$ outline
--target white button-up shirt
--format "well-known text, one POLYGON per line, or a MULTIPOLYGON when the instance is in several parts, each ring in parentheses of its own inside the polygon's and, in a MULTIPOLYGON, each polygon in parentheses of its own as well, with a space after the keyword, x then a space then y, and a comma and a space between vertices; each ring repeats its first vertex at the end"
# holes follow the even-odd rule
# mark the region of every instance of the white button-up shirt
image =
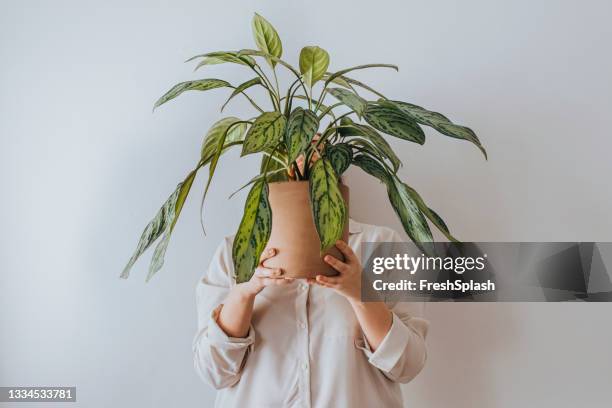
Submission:
MULTIPOLYGON (((375 352, 370 349, 348 300, 331 289, 308 284, 302 279, 288 285, 267 287, 256 296, 250 329, 247 338, 233 338, 226 335, 216 322, 221 305, 233 284, 232 237, 227 237, 219 246, 205 275, 197 284, 197 300, 199 327, 193 343, 195 368, 201 377, 218 390, 215 406, 224 408, 305 407, 323 408, 362 407, 402 407, 402 397, 399 383, 407 383, 421 371, 426 359, 425 339, 429 323, 422 318, 423 303, 387 303, 393 314, 392 326, 375 352)), ((398 242, 402 239, 396 232, 388 228, 363 224, 350 220, 349 231, 349 244, 359 257, 362 242, 398 242)))

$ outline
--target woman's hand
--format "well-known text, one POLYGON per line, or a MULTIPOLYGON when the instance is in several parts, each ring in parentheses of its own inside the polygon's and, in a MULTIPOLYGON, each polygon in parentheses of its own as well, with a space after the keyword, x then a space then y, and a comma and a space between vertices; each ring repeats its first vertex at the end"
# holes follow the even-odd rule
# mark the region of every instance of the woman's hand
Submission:
POLYGON ((362 266, 359 259, 355 254, 348 244, 341 240, 338 240, 335 245, 345 258, 344 262, 330 255, 324 256, 324 261, 339 272, 339 276, 329 277, 317 274, 316 279, 309 278, 308 282, 333 289, 340 294, 345 297, 351 302, 359 302, 361 290, 361 280, 362 266))
POLYGON ((293 282, 294 278, 283 278, 284 271, 280 268, 269 268, 263 265, 265 261, 275 256, 277 252, 273 247, 263 252, 260 258, 260 262, 249 281, 236 285, 236 287, 244 296, 253 297, 263 290, 264 287, 271 286, 285 285, 293 282))

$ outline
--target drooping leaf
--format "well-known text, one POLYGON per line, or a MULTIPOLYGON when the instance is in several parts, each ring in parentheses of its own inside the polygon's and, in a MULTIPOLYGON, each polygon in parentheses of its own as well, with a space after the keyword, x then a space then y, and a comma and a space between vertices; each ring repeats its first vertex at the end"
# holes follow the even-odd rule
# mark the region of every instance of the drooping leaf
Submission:
MULTIPOLYGON (((268 21, 258 14, 256 13, 252 21, 252 29, 255 42, 257 46, 260 50, 273 56, 279 58, 282 56, 282 44, 279 36, 276 30, 268 21)), ((268 62, 273 68, 276 64, 276 61, 268 58, 268 62)))
POLYGON ((187 175, 184 181, 178 184, 175 190, 167 199, 151 221, 147 225, 142 233, 137 246, 134 252, 121 274, 120 277, 125 279, 129 277, 130 270, 138 259, 162 234, 166 233, 155 252, 147 280, 163 265, 163 257, 170 235, 179 216, 196 174, 199 166, 187 175), (159 248, 161 244, 163 248, 159 248))
POLYGON ((259 152, 268 147, 276 145, 281 139, 285 130, 286 122, 286 117, 279 112, 265 112, 258 117, 249 129, 245 138, 241 155, 243 156, 252 153, 259 152))
MULTIPOLYGON (((223 153, 229 147, 230 143, 226 144, 227 138, 230 134, 237 138, 241 138, 243 133, 232 133, 235 127, 238 127, 249 122, 238 120, 230 123, 224 128, 223 132, 219 132, 218 138, 216 141, 216 146, 212 145, 211 146, 213 153, 209 160, 209 175, 202 196, 200 207, 200 220, 203 232, 205 233, 203 214, 204 203, 211 184, 220 157, 223 153)), ((204 158, 200 160, 203 162, 204 158)))
POLYGON ((333 73, 326 79, 326 84, 332 81, 337 78, 344 76, 347 73, 356 70, 366 69, 371 68, 380 67, 387 68, 391 68, 397 71, 399 70, 397 66, 392 64, 364 64, 366 65, 361 65, 345 69, 333 73))
POLYGON ((433 236, 419 205, 415 200, 413 196, 416 192, 392 174, 387 171, 383 166, 374 159, 369 156, 360 154, 354 157, 353 163, 369 174, 383 182, 387 187, 388 196, 393 208, 401 222, 403 227, 407 234, 416 245, 428 254, 432 252, 433 247, 429 243, 433 242, 433 236))
POLYGON ((385 170, 384 166, 379 163, 378 161, 367 155, 363 154, 359 154, 354 156, 352 163, 359 167, 364 171, 374 177, 378 179, 382 182, 387 185, 392 181, 390 174, 385 170))
POLYGON ((325 251, 335 244, 336 241, 341 238, 347 217, 347 211, 345 203, 340 191, 336 174, 330 162, 323 157, 315 162, 310 171, 310 177, 309 184, 311 207, 314 221, 321 243, 321 252, 325 251))
POLYGON ((401 222, 405 231, 412 241, 427 254, 431 254, 432 251, 431 242, 433 242, 433 236, 425 218, 418 205, 413 198, 406 185, 396 178, 391 182, 387 183, 388 195, 393 208, 401 222))
POLYGON ((346 171, 350 165, 353 157, 353 153, 351 147, 344 143, 337 143, 326 148, 325 153, 338 177, 342 175, 346 171))
POLYGON ((243 216, 233 243, 232 254, 235 270, 235 277, 238 284, 249 280, 258 264, 260 256, 268 241, 272 226, 272 214, 268 199, 268 185, 263 179, 255 183, 251 189, 246 200, 243 216))
POLYGON ((329 65, 329 54, 323 49, 317 46, 309 46, 302 48, 300 53, 299 62, 300 72, 304 77, 304 81, 310 88, 318 81, 323 78, 323 77, 326 72, 329 65))
POLYGON ((339 88, 329 88, 328 92, 337 99, 345 105, 356 112, 361 118, 365 110, 367 103, 365 100, 355 93, 345 89, 339 88))
POLYGON ((476 134, 469 128, 452 123, 447 117, 437 112, 430 111, 417 105, 399 101, 384 100, 379 102, 384 106, 396 108, 413 118, 416 122, 433 128, 444 135, 455 138, 469 141, 478 147, 487 159, 487 154, 476 134))
POLYGON ((162 267, 164 263, 165 255, 170 239, 172 233, 181 212, 186 199, 189 193, 197 172, 197 168, 189 174, 186 179, 182 182, 176 202, 174 206, 174 212, 170 213, 169 225, 166 229, 162 238, 157 244, 153 254, 146 280, 148 282, 162 267))
POLYGON ((411 141, 422 145, 425 141, 425 134, 416 121, 406 114, 399 110, 392 107, 373 102, 368 102, 364 113, 364 117, 368 124, 381 131, 390 135, 398 137, 402 139, 411 141))
POLYGON ((298 106, 291 114, 287 123, 286 138, 285 142, 287 146, 288 154, 288 162, 293 162, 309 145, 317 131, 319 126, 319 121, 317 115, 311 111, 298 106))
POLYGON ((434 211, 427 206, 422 198, 417 191, 412 188, 404 183, 402 183, 405 189, 412 198, 417 205, 420 210, 450 241, 454 242, 458 242, 458 240, 450 234, 448 227, 441 217, 434 211))
POLYGON ((232 93, 228 98, 224 104, 222 105, 221 110, 222 111, 232 98, 239 94, 243 92, 247 89, 251 87, 262 83, 262 82, 260 77, 255 77, 237 86, 232 93))
POLYGON ((242 123, 240 119, 235 117, 226 117, 214 123, 208 131, 203 140, 201 151, 201 159, 204 164, 206 164, 211 161, 216 151, 220 138, 224 137, 225 139, 224 145, 226 146, 232 143, 243 140, 246 132, 247 125, 246 123, 242 123), (240 122, 234 126, 231 125, 240 122))
POLYGON ((395 173, 401 165, 401 161, 400 160, 386 140, 374 129, 368 126, 353 122, 350 118, 346 117, 341 119, 341 125, 338 132, 344 137, 360 137, 369 140, 381 154, 389 160, 392 163, 395 173))
POLYGON ((227 81, 216 79, 202 79, 198 80, 182 82, 173 87, 155 102, 153 110, 154 109, 167 102, 175 98, 184 92, 192 90, 203 91, 224 87, 229 87, 230 85, 227 81))

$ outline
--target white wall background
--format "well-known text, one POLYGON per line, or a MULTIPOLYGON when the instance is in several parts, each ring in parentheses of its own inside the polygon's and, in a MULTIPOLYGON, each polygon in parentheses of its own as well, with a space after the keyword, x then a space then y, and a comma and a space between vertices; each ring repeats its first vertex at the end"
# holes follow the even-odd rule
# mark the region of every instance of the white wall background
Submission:
MULTIPOLYGON (((332 54, 332 69, 372 62, 399 63, 401 72, 374 71, 358 75, 389 95, 434 108, 475 129, 491 154, 487 163, 473 146, 431 133, 426 146, 394 142, 405 164, 401 173, 444 217, 462 240, 612 241, 611 139, 612 113, 611 3, 607 1, 354 1, 107 1, 103 2, 2 0, 0 15, 0 168, 2 244, 0 248, 0 385, 77 385, 79 406, 210 407, 215 392, 199 381, 192 369, 190 345, 195 330, 194 287, 220 237, 235 231, 245 194, 227 202, 227 195, 249 178, 256 165, 255 160, 236 160, 236 153, 225 158, 207 205, 208 236, 203 239, 198 222, 198 198, 205 177, 200 177, 173 236, 165 268, 149 285, 143 283, 148 257, 137 265, 130 281, 120 281, 117 277, 146 222, 197 160, 201 139, 208 126, 220 117, 217 108, 226 96, 225 91, 186 95, 151 114, 152 102, 174 82, 197 77, 182 60, 201 51, 251 47, 250 20, 254 10, 269 18, 281 33, 288 60, 295 61, 302 45, 318 44, 332 54)), ((412 407, 610 407, 612 311, 610 304, 434 304, 428 310, 432 323, 429 364, 420 377, 406 387, 406 399, 412 407)), ((355 171, 351 175, 353 216, 359 220, 399 227, 379 185, 355 171)), ((223 76, 234 83, 250 78, 241 68, 210 67, 203 77, 223 76)), ((244 116, 246 105, 237 102, 229 111, 244 116)))

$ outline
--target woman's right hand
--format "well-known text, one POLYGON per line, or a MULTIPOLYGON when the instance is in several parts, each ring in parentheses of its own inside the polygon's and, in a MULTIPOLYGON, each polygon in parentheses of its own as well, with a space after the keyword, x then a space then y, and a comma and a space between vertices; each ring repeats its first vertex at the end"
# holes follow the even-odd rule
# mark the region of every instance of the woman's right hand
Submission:
POLYGON ((254 297, 267 286, 276 286, 285 285, 293 282, 294 278, 286 278, 283 276, 284 272, 281 268, 270 268, 263 265, 265 261, 275 256, 277 252, 273 247, 261 253, 260 262, 249 281, 236 285, 236 288, 240 290, 245 295, 249 297, 254 297))

